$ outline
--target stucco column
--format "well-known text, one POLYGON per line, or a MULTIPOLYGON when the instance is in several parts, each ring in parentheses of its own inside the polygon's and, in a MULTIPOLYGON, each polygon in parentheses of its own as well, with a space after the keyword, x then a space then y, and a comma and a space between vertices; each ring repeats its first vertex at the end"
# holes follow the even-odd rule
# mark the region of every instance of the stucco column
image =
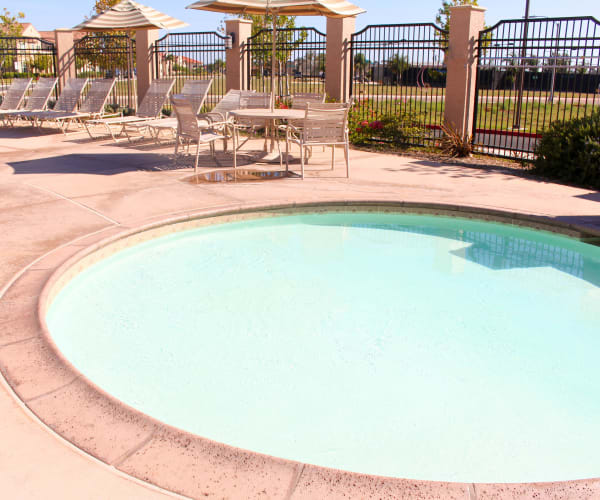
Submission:
POLYGON ((137 86, 137 99, 138 107, 147 91, 153 78, 153 47, 155 42, 159 36, 159 29, 151 29, 147 30, 136 30, 136 64, 137 86))
POLYGON ((447 77, 445 103, 445 121, 465 138, 473 132, 473 119, 475 100, 476 68, 477 70, 476 54, 479 32, 484 29, 484 16, 485 8, 470 6, 458 6, 450 8, 450 22, 449 47, 446 56, 447 77))
POLYGON ((59 85, 60 89, 64 88, 64 85, 67 79, 76 77, 76 70, 74 48, 74 42, 73 31, 69 29, 55 29, 55 36, 56 60, 56 74, 59 79, 59 85))
POLYGON ((246 49, 247 39, 251 36, 252 28, 252 21, 243 19, 229 19, 225 21, 226 35, 231 35, 233 38, 232 48, 226 50, 226 90, 244 90, 248 89, 248 65, 249 55, 246 49))
POLYGON ((327 25, 325 89, 327 96, 345 103, 349 98, 350 92, 350 80, 349 73, 351 65, 350 60, 351 55, 350 46, 351 35, 355 32, 355 17, 348 17, 344 18, 327 18, 327 25))

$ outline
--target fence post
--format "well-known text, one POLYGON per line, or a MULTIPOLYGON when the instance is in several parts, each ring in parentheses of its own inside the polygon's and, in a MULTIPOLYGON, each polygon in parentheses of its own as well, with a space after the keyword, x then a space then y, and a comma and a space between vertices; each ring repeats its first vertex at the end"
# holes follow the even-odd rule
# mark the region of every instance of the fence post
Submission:
POLYGON ((74 47, 74 42, 73 31, 69 29, 56 29, 55 32, 56 66, 56 75, 59 79, 59 86, 61 90, 68 79, 76 77, 76 69, 74 47))
POLYGON ((327 18, 326 60, 325 81, 325 90, 328 96, 345 103, 349 98, 350 92, 351 79, 349 74, 351 65, 350 60, 351 55, 350 44, 351 36, 355 30, 356 17, 348 17, 344 18, 327 18))
POLYGON ((247 41, 251 35, 252 29, 252 21, 243 19, 227 19, 225 22, 226 35, 233 36, 232 48, 226 50, 226 91, 233 90, 246 90, 248 86, 248 61, 249 55, 246 49, 247 41))
POLYGON ((476 55, 479 32, 484 29, 484 8, 464 5, 450 8, 449 46, 446 56, 447 75, 444 120, 464 138, 473 133, 473 119, 475 103, 475 91, 477 67, 476 55))
POLYGON ((136 30, 136 65, 137 87, 137 99, 138 107, 150 86, 153 76, 153 46, 159 36, 159 29, 148 29, 146 30, 136 30))

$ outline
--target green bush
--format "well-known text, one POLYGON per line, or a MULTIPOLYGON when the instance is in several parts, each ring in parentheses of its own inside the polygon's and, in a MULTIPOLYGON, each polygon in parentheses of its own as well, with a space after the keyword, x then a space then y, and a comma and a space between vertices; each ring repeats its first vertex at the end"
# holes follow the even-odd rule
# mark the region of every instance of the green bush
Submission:
POLYGON ((600 111, 596 111, 589 116, 565 122, 554 122, 543 134, 536 149, 537 158, 534 163, 533 172, 554 179, 594 188, 600 188, 600 111))

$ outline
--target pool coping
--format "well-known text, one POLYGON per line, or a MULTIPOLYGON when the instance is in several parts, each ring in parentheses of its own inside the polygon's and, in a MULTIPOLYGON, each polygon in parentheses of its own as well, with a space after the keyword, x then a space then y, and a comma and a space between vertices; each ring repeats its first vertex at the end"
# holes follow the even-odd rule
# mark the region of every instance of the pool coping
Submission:
POLYGON ((112 227, 78 239, 45 255, 17 276, 6 290, 2 299, 28 298, 36 313, 14 318, 16 331, 13 342, 4 343, 0 355, 0 371, 16 397, 45 425, 60 437, 96 459, 125 474, 181 495, 199 497, 215 494, 237 498, 260 496, 284 498, 403 496, 414 498, 521 498, 536 495, 578 499, 600 497, 600 478, 551 483, 481 484, 423 481, 359 474, 305 464, 251 452, 215 442, 162 423, 117 400, 88 380, 65 359, 55 345, 45 325, 45 310, 60 287, 85 268, 115 252, 152 238, 199 226, 258 217, 320 212, 351 211, 404 212, 455 216, 500 222, 565 234, 596 244, 600 243, 600 232, 571 223, 562 222, 546 217, 483 208, 431 203, 349 200, 334 202, 254 204, 198 211, 134 227, 112 227))

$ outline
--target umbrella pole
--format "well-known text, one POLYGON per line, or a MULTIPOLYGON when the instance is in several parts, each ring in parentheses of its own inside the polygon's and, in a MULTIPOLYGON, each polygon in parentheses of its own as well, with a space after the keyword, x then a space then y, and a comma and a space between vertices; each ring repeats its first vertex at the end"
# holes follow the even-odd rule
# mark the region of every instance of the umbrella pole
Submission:
POLYGON ((276 59, 276 48, 277 26, 277 16, 275 12, 272 12, 273 29, 272 32, 272 54, 271 77, 271 87, 270 108, 273 112, 275 105, 275 81, 276 59))

